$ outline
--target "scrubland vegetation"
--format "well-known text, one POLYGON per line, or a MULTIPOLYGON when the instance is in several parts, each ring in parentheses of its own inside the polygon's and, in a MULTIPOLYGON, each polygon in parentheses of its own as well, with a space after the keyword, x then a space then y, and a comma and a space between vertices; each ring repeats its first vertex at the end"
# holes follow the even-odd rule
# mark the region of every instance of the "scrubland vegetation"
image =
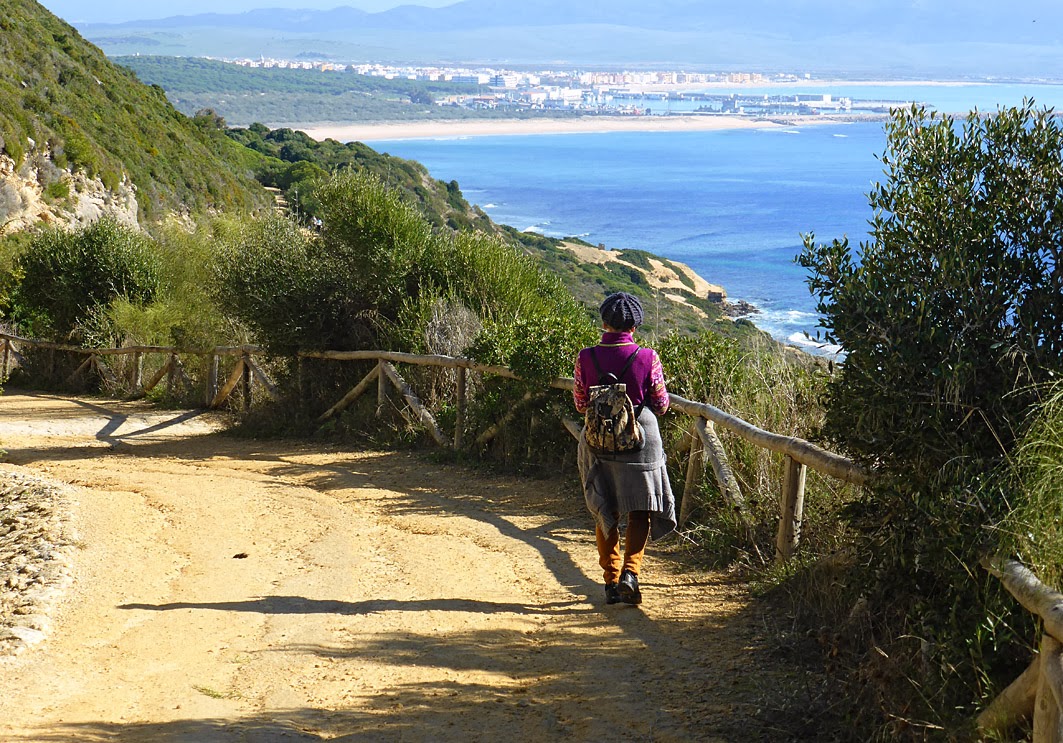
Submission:
MULTIPOLYGON (((781 462, 732 436, 723 439, 749 505, 752 529, 748 532, 709 481, 696 494, 688 549, 712 564, 742 568, 769 591, 789 597, 797 621, 846 690, 822 724, 840 739, 929 739, 972 735, 967 719, 1029 662, 1033 623, 977 564, 986 552, 1018 555, 1048 582, 1063 581, 1060 491, 1063 453, 1063 281, 1059 261, 1063 235, 1063 133, 1056 119, 1029 106, 956 123, 915 110, 897 113, 889 124, 884 181, 871 191, 872 240, 858 250, 841 240, 819 245, 810 234, 801 256, 831 339, 846 348, 845 362, 830 366, 782 349, 754 333, 723 335, 691 315, 673 330, 652 316, 643 336, 661 352, 672 392, 721 407, 767 430, 807 438, 855 458, 877 474, 866 488, 843 487, 810 473, 802 549, 796 562, 779 569, 772 562, 781 462)), ((136 182, 159 184, 142 205, 145 216, 160 217, 178 201, 191 211, 181 219, 146 220, 144 232, 106 220, 71 233, 54 228, 4 237, 0 245, 0 311, 23 334, 83 345, 178 345, 191 385, 154 393, 161 402, 188 403, 205 372, 195 351, 218 345, 259 344, 281 392, 280 402, 259 401, 247 422, 258 434, 315 435, 379 446, 417 446, 426 438, 393 407, 376 416, 376 401, 366 399, 320 428, 314 420, 370 370, 368 363, 293 359, 295 351, 378 349, 466 356, 515 370, 525 381, 471 376, 466 441, 503 421, 502 434, 455 455, 470 463, 574 477, 574 446, 560 419, 573 413, 568 393, 547 390, 545 381, 570 374, 575 351, 597 337, 593 306, 609 292, 624 288, 654 299, 637 270, 647 256, 625 250, 626 271, 574 265, 551 241, 501 230, 463 200, 458 184, 433 181, 420 165, 382 156, 361 144, 317 143, 299 133, 256 126, 232 130, 209 111, 179 125, 184 152, 141 154, 169 139, 126 121, 96 122, 90 109, 58 112, 45 99, 67 73, 92 102, 108 88, 59 61, 52 78, 0 90, 12 103, 0 117, 5 151, 19 162, 18 143, 31 134, 51 141, 57 162, 115 181, 123 168, 136 182), (287 198, 288 213, 249 212, 263 192, 233 185, 252 175, 287 198), (199 183, 200 164, 228 152, 233 183, 199 183), (129 151, 97 147, 105 138, 122 138, 108 127, 129 130, 129 151), (50 112, 32 121, 19 116, 36 105, 50 112)), ((449 435, 456 425, 452 372, 410 367, 402 372, 449 435)), ((664 420, 674 489, 684 490, 686 420, 674 414, 664 420)), ((28 354, 23 373, 58 386, 76 361, 28 354)), ((45 30, 58 45, 74 31, 58 24, 45 30)), ((140 110, 142 101, 121 99, 114 105, 140 110)), ((13 11, 4 26, 30 22, 13 11)), ((100 80, 119 74, 98 62, 100 80)))

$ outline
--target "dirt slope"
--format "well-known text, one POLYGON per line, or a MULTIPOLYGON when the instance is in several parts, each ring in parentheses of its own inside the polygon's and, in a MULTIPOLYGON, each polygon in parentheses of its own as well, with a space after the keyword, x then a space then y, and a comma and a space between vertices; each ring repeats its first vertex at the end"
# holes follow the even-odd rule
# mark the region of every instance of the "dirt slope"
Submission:
POLYGON ((217 432, 222 421, 209 415, 153 410, 141 404, 10 393, 0 397, 0 443, 11 466, 73 486, 73 520, 78 538, 71 585, 57 607, 48 639, 0 665, 0 741, 76 741, 559 740, 786 740, 794 734, 778 728, 776 685, 792 686, 793 674, 772 661, 742 592, 719 575, 679 572, 657 549, 644 567, 644 607, 603 606, 590 522, 569 482, 507 479, 434 464, 410 454, 348 451, 320 444, 244 440, 217 432))

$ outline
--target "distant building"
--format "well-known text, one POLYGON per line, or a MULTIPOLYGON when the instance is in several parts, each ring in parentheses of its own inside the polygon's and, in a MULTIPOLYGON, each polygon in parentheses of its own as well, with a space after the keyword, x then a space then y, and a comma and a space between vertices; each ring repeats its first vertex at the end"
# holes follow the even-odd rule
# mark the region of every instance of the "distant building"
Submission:
POLYGON ((483 85, 488 84, 492 76, 485 74, 454 74, 448 78, 451 82, 460 83, 467 83, 483 85))
POLYGON ((520 76, 515 74, 497 74, 490 78, 489 82, 489 86, 509 89, 513 89, 517 88, 520 82, 520 76))

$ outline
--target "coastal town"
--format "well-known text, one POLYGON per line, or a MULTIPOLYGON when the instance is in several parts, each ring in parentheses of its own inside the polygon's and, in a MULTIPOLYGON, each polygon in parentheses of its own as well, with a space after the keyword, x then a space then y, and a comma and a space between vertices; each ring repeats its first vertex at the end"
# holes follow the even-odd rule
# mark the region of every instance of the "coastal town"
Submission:
POLYGON ((586 114, 717 116, 880 114, 915 101, 887 99, 860 99, 823 92, 810 92, 818 82, 810 73, 696 72, 681 70, 524 70, 430 66, 404 66, 377 64, 348 64, 319 60, 262 59, 227 59, 219 60, 251 68, 316 70, 324 74, 354 74, 366 76, 475 86, 475 91, 435 96, 431 99, 436 106, 451 106, 477 110, 572 112, 586 114))

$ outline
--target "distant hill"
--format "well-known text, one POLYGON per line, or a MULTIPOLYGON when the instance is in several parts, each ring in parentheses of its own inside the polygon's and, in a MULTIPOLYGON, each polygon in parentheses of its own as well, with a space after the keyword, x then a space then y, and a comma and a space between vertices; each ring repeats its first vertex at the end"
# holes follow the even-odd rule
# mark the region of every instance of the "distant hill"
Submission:
POLYGON ((26 199, 25 180, 34 181, 56 201, 75 200, 69 182, 74 175, 101 183, 110 193, 132 186, 141 217, 154 218, 173 210, 198 211, 213 208, 255 208, 269 203, 265 190, 253 179, 253 161, 236 142, 180 114, 169 104, 162 89, 141 84, 131 72, 112 64, 98 48, 85 41, 76 30, 51 14, 33 0, 5 0, 0 25, 0 146, 11 161, 0 182, 0 222, 17 219, 26 199))
POLYGON ((742 3, 709 1, 581 0, 578 4, 561 0, 469 0, 438 9, 406 5, 376 14, 345 7, 327 11, 259 10, 233 15, 208 14, 120 24, 84 24, 81 31, 112 55, 141 54, 235 57, 320 57, 347 61, 450 62, 531 65, 665 66, 695 68, 803 71, 884 77, 1017 78, 1063 79, 1063 4, 1041 0, 993 1, 923 0, 751 0, 742 3))

